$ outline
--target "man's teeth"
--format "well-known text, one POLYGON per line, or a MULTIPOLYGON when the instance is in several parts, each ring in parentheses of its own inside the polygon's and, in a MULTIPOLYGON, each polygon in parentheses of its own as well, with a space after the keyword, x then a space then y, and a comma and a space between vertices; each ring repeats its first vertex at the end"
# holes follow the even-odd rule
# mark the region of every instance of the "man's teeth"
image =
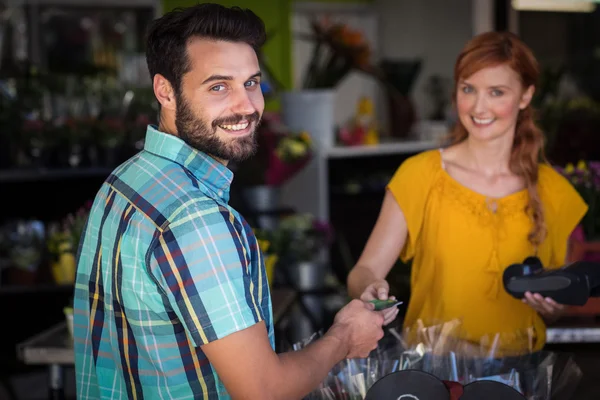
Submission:
POLYGON ((246 122, 244 123, 232 125, 220 125, 221 128, 234 131, 243 130, 247 128, 249 124, 250 123, 246 122))
POLYGON ((471 118, 478 124, 482 124, 484 125, 492 123, 494 120, 493 118, 485 119, 481 119, 473 117, 471 118))

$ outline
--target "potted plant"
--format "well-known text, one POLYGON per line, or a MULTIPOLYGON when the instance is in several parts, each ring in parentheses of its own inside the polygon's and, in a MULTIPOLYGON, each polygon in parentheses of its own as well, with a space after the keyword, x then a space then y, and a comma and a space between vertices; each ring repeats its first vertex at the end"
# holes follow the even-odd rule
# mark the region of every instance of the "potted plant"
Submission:
POLYGON ((33 220, 18 220, 7 224, 3 228, 1 241, 3 249, 6 255, 7 279, 11 284, 24 285, 29 285, 33 284, 37 281, 39 269, 43 262, 44 252, 45 227, 43 221, 33 220))
POLYGON ((305 70, 301 85, 298 89, 281 93, 281 107, 283 120, 292 130, 309 132, 313 139, 318 142, 324 147, 332 147, 335 143, 335 122, 334 117, 335 95, 335 88, 353 71, 358 71, 383 80, 384 76, 381 70, 370 63, 371 49, 361 32, 341 23, 333 23, 327 19, 321 20, 313 19, 310 23, 311 32, 296 34, 300 39, 314 43, 311 58, 305 70))
POLYGON ((600 139, 597 133, 600 128, 600 102, 584 96, 578 96, 573 98, 548 100, 541 108, 539 122, 547 137, 547 154, 551 161, 557 165, 575 164, 580 160, 600 160, 600 139))
MULTIPOLYGON (((575 166, 572 164, 568 164, 563 168, 557 167, 557 170, 563 174, 571 183, 579 193, 588 206, 588 211, 580 223, 571 236, 569 244, 569 262, 585 260, 600 262, 600 162, 589 162, 581 161, 575 166)), ((579 307, 570 307, 569 312, 570 315, 600 315, 600 298, 590 298, 586 305, 579 307)))
POLYGON ((287 281, 295 286, 297 290, 310 290, 319 289, 324 286, 327 272, 327 250, 332 241, 332 230, 328 224, 318 220, 311 214, 305 213, 292 215, 282 218, 278 227, 272 234, 272 242, 273 250, 278 256, 282 269, 287 281))
POLYGON ((271 229, 275 228, 277 215, 258 215, 277 211, 279 207, 279 195, 280 187, 291 179, 303 169, 310 160, 313 154, 311 136, 305 132, 294 132, 289 130, 280 120, 278 115, 274 113, 265 113, 257 132, 258 149, 255 155, 235 166, 236 181, 242 186, 242 197, 244 204, 240 207, 249 215, 255 215, 259 221, 257 224, 259 228, 271 229))
POLYGON ((419 124, 419 138, 422 140, 440 141, 448 135, 450 126, 448 119, 448 111, 452 95, 451 92, 451 82, 445 77, 435 74, 430 76, 425 87, 427 93, 431 104, 431 110, 427 119, 423 121, 419 124))
POLYGON ((105 117, 95 121, 93 126, 96 145, 97 145, 98 159, 100 165, 104 167, 114 167, 121 161, 120 152, 121 150, 126 138, 126 130, 125 121, 119 117, 105 117))
POLYGON ((369 63, 371 50, 362 33, 358 30, 351 29, 348 25, 340 23, 332 23, 327 19, 320 21, 313 19, 311 23, 311 34, 298 34, 301 39, 311 41, 315 44, 310 61, 304 76, 302 89, 328 89, 335 88, 352 70, 359 70, 369 74, 374 72, 369 63))
POLYGON ((47 240, 47 245, 50 256, 51 269, 54 280, 58 284, 70 284, 74 282, 76 269, 76 257, 80 241, 89 213, 89 205, 78 210, 75 214, 70 214, 60 223, 51 226, 47 240))

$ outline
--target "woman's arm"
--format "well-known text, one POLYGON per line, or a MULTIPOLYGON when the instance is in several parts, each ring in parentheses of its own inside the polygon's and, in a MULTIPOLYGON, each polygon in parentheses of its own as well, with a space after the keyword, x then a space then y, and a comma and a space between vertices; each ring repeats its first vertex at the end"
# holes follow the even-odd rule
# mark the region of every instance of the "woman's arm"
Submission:
POLYGON ((398 258, 407 238, 407 224, 403 212, 389 189, 385 195, 380 213, 374 228, 356 265, 350 273, 347 280, 349 295, 354 298, 361 298, 368 288, 373 298, 381 298, 380 294, 387 298, 389 288, 384 280, 398 258))

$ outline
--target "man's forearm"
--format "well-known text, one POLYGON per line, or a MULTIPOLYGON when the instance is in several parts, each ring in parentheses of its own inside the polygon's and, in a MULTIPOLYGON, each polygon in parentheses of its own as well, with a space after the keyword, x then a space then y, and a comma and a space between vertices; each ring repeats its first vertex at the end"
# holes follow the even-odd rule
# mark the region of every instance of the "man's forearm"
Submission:
POLYGON ((277 376, 277 382, 273 382, 273 392, 276 393, 275 399, 289 400, 300 399, 304 397, 318 386, 336 364, 345 358, 347 351, 344 340, 337 337, 335 333, 330 331, 324 337, 302 350, 284 353, 279 355, 279 370, 277 376))

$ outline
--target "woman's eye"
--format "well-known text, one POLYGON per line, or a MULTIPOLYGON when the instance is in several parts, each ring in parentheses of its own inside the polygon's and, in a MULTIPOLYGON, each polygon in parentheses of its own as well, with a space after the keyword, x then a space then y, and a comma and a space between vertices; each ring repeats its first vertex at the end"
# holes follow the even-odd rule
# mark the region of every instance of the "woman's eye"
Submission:
POLYGON ((468 86, 463 86, 462 89, 463 93, 469 94, 467 93, 472 93, 473 91, 472 87, 468 86))
POLYGON ((503 95, 503 91, 497 89, 493 89, 491 93, 493 97, 498 97, 503 95))

